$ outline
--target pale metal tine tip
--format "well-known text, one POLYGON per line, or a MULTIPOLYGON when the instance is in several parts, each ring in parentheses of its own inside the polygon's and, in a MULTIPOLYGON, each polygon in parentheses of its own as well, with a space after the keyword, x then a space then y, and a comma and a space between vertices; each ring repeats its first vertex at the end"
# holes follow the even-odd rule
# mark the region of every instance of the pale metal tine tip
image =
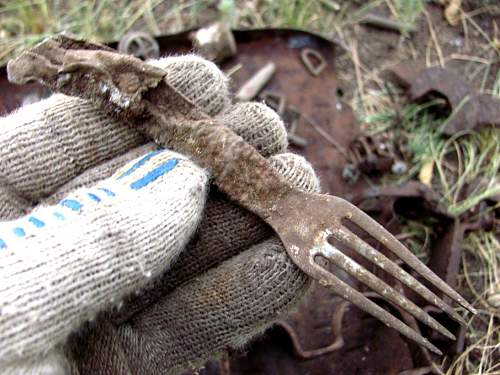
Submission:
POLYGON ((473 306, 468 303, 465 299, 441 279, 412 253, 388 231, 382 226, 361 210, 353 206, 353 209, 346 218, 355 223, 388 248, 421 275, 444 293, 474 314, 477 312, 473 306))
POLYGON ((325 241, 324 245, 320 247, 321 254, 332 262, 355 278, 374 290, 383 297, 410 314, 414 316, 425 324, 452 340, 456 339, 452 333, 427 313, 389 285, 382 280, 378 278, 365 268, 339 250, 334 246, 325 241))
POLYGON ((375 264, 424 298, 430 303, 435 305, 448 314, 462 325, 467 325, 466 321, 454 309, 454 308, 446 303, 411 275, 382 253, 374 248, 365 241, 353 233, 345 226, 341 226, 338 230, 333 233, 338 240, 353 248, 358 253, 375 264))
POLYGON ((442 355, 442 352, 420 334, 366 297, 361 293, 348 285, 339 279, 337 277, 314 262, 312 257, 309 270, 311 272, 311 276, 318 280, 321 286, 329 287, 343 298, 347 300, 362 310, 375 317, 391 328, 395 329, 403 335, 437 354, 442 355))

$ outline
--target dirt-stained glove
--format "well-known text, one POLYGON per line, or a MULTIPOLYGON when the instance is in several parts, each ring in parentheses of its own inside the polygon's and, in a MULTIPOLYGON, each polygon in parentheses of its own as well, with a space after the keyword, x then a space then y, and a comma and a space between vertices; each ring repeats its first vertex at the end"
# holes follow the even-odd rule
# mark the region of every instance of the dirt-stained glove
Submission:
MULTIPOLYGON (((0 120, 0 218, 8 221, 0 224, 0 373, 151 374, 169 374, 196 367, 230 347, 240 347, 289 311, 305 291, 309 281, 288 258, 280 242, 260 219, 229 201, 213 187, 206 201, 209 175, 185 157, 148 143, 133 129, 112 119, 89 102, 61 95, 54 96, 0 120)), ((230 106, 226 79, 213 64, 194 56, 161 59, 154 64, 168 70, 168 82, 211 115, 220 117, 248 142, 254 145, 288 179, 297 186, 308 191, 318 191, 318 182, 309 164, 297 155, 286 154, 286 133, 280 119, 264 105, 253 103, 230 106)))

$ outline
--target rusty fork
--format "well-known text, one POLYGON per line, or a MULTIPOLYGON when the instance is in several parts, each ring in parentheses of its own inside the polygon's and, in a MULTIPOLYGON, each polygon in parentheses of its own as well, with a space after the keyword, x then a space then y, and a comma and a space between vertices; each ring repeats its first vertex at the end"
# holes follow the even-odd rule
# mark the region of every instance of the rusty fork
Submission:
POLYGON ((475 314, 474 308, 428 268, 390 233, 365 213, 344 199, 328 195, 305 193, 290 186, 255 149, 218 120, 209 117, 187 99, 166 83, 167 72, 145 63, 134 57, 121 55, 106 47, 77 40, 61 34, 37 45, 8 64, 9 79, 18 84, 37 80, 57 91, 93 100, 110 112, 127 121, 161 145, 192 156, 200 165, 210 171, 216 185, 232 199, 261 217, 276 231, 291 258, 300 269, 350 302, 421 345, 440 355, 441 351, 417 332, 318 264, 318 257, 326 258, 389 301, 447 337, 454 339, 453 334, 411 301, 344 253, 330 242, 332 238, 348 246, 461 323, 466 323, 454 309, 397 264, 351 231, 345 223, 350 222, 361 228, 398 257, 441 292, 475 314))

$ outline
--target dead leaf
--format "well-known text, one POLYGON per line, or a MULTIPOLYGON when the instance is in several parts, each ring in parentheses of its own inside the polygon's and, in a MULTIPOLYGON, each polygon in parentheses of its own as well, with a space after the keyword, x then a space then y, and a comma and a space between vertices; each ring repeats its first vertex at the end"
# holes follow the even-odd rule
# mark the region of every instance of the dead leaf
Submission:
POLYGON ((450 25, 455 26, 460 22, 461 18, 461 0, 450 0, 446 8, 444 13, 446 19, 450 25))
POLYGON ((434 160, 430 159, 426 161, 425 161, 422 166, 419 173, 419 180, 425 185, 431 187, 431 183, 433 175, 434 160))

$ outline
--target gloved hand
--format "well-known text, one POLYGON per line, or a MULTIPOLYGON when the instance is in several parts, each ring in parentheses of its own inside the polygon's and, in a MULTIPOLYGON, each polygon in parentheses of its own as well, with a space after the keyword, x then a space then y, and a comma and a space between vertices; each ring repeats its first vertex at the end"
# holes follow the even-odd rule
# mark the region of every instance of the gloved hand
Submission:
MULTIPOLYGON (((270 228, 256 216, 229 201, 209 183, 209 175, 186 157, 149 143, 134 129, 113 119, 90 102, 62 95, 53 96, 0 120, 0 220, 0 298, 0 373, 45 374, 174 374, 186 369, 199 367, 208 359, 218 356, 226 349, 240 347, 289 312, 307 289, 308 279, 291 261, 270 228)), ((319 184, 310 165, 301 157, 285 152, 287 145, 285 129, 277 115, 263 104, 251 103, 231 105, 225 77, 213 64, 195 56, 165 58, 152 63, 166 70, 169 83, 212 116, 220 117, 249 143, 255 146, 290 182, 307 191, 318 191, 319 184)))

